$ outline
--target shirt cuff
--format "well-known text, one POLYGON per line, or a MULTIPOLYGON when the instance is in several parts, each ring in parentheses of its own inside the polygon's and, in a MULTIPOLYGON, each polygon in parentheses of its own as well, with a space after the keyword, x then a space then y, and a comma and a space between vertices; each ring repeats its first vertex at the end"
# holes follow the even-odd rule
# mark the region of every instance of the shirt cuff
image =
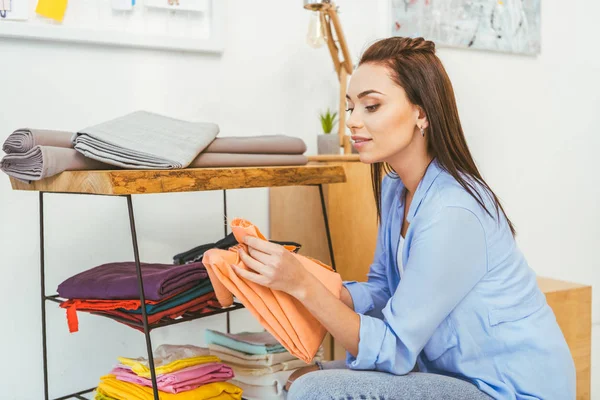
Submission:
POLYGON ((364 282, 349 281, 343 283, 343 284, 349 292, 352 298, 354 307, 354 311, 359 314, 364 314, 374 309, 374 304, 369 290, 365 287, 364 282))
POLYGON ((347 353, 346 362, 347 367, 351 369, 362 370, 375 370, 377 361, 385 335, 386 331, 385 323, 379 319, 359 314, 360 319, 359 340, 357 357, 353 357, 350 353, 347 353))

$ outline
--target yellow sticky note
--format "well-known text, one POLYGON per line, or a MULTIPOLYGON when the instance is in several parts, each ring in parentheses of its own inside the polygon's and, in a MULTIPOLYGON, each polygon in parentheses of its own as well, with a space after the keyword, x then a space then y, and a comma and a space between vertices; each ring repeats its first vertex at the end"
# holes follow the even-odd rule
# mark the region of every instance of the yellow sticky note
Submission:
POLYGON ((68 0, 39 0, 36 9, 36 13, 42 16, 50 18, 62 23, 67 6, 68 0))

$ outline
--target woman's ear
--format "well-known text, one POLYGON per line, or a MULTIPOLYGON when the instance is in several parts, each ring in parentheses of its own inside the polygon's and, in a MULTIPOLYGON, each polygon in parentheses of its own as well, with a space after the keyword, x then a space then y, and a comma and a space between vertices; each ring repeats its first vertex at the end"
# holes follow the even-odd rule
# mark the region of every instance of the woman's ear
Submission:
POLYGON ((428 128, 429 125, 427 117, 423 109, 422 108, 417 106, 417 124, 418 126, 423 128, 424 129, 428 128))

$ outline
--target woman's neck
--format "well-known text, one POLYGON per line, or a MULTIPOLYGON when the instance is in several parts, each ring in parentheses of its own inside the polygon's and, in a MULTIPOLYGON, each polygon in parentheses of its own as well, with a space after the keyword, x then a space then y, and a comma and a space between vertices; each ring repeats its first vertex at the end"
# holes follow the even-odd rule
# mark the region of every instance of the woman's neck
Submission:
POLYGON ((413 153, 408 155, 399 155, 396 160, 389 162, 390 165, 400 178, 407 190, 411 194, 410 198, 412 198, 412 194, 414 194, 427 169, 433 158, 429 154, 426 155, 413 153))

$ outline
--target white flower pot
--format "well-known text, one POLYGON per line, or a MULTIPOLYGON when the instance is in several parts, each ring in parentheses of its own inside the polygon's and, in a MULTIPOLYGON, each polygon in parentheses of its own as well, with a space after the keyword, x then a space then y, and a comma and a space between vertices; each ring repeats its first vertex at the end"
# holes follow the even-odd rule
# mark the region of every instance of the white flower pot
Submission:
POLYGON ((318 154, 340 154, 339 138, 337 134, 331 133, 329 134, 319 134, 318 137, 317 148, 318 146, 318 154))

